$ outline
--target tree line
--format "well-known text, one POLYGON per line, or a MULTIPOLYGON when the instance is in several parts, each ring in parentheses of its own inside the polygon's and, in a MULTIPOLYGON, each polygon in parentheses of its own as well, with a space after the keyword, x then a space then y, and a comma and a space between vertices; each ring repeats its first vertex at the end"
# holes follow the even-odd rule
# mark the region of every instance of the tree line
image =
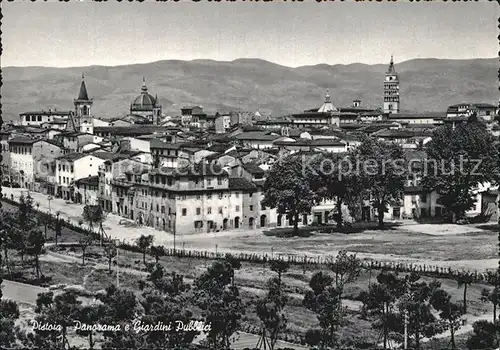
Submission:
POLYGON ((474 114, 467 122, 454 126, 448 124, 437 128, 433 133, 432 139, 425 147, 425 157, 421 159, 409 159, 399 144, 365 136, 361 140, 361 144, 346 154, 318 153, 294 153, 282 159, 273 166, 264 184, 264 198, 261 205, 276 209, 278 213, 289 216, 297 232, 301 216, 311 214, 312 207, 326 200, 335 200, 336 210, 332 216, 340 229, 343 224, 342 205, 346 205, 359 220, 360 207, 369 204, 377 211, 379 228, 384 228, 384 215, 390 205, 400 206, 408 180, 417 179, 421 184, 421 193, 425 194, 435 191, 438 195, 437 203, 444 207, 449 221, 455 222, 465 217, 465 213, 475 205, 475 192, 480 184, 490 183, 494 185, 500 183, 500 144, 474 114))

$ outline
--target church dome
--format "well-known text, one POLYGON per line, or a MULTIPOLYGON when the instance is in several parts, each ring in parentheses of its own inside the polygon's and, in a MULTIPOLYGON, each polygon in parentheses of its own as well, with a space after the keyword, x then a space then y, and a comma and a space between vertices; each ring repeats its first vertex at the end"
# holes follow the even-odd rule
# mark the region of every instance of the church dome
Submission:
POLYGON ((143 79, 143 84, 141 90, 141 94, 135 98, 131 106, 131 111, 146 111, 153 110, 153 108, 157 106, 156 105, 157 101, 156 100, 152 95, 147 92, 147 87, 144 78, 143 79))

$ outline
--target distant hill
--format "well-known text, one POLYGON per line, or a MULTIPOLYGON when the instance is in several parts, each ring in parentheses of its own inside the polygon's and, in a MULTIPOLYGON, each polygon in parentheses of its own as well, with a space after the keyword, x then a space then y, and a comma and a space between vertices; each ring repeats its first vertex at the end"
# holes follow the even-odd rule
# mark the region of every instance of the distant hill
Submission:
MULTIPOLYGON (((200 104, 209 112, 237 110, 261 111, 275 116, 306 110, 322 104, 326 88, 330 88, 333 104, 340 107, 350 106, 354 99, 361 99, 363 106, 376 108, 382 106, 383 80, 387 65, 368 65, 364 64, 334 65, 323 64, 292 68, 257 59, 238 59, 231 62, 221 62, 209 60, 177 61, 172 60, 112 67, 98 66, 63 68, 39 67, 3 67, 2 106, 4 119, 18 118, 18 114, 25 111, 54 108, 61 110, 73 109, 73 100, 78 94, 81 73, 84 73, 88 91, 94 99, 93 114, 107 118, 121 116, 127 113, 132 101, 140 92, 142 76, 146 77, 149 93, 158 96, 165 112, 171 115, 178 115, 183 105, 200 104)), ((498 99, 497 78, 498 60, 493 58, 489 59, 455 60, 443 59, 416 59, 396 64, 396 69, 400 76, 402 112, 426 111, 445 111, 446 106, 464 101, 497 103, 498 99)))

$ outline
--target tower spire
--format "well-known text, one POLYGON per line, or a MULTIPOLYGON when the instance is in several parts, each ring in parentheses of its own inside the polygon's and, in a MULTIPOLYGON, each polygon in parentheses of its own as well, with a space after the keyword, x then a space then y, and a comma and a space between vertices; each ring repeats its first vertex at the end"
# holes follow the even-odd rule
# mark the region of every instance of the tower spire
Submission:
POLYGON ((88 94, 87 91, 84 79, 84 75, 82 72, 82 80, 78 97, 78 100, 89 100, 88 94))
POLYGON ((145 80, 145 78, 143 75, 143 80, 141 89, 142 93, 146 93, 147 92, 147 88, 145 80))
POLYGON ((388 71, 387 70, 387 74, 396 74, 395 67, 394 69, 394 64, 393 55, 391 55, 391 58, 388 71))

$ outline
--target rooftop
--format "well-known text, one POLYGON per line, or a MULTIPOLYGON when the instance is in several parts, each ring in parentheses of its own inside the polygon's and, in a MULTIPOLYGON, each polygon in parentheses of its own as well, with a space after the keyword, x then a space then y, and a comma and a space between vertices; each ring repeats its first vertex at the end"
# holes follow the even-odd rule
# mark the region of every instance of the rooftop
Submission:
POLYGON ((229 178, 229 188, 232 190, 256 190, 257 188, 254 184, 243 178, 229 178))

